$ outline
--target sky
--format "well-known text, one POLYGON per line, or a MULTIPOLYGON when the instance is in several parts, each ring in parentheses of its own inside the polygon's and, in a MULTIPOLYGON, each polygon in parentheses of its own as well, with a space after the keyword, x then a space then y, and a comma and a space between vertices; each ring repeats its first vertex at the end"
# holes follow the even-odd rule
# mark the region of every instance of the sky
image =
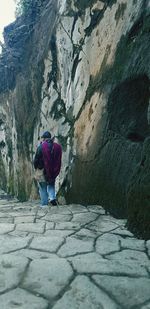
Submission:
POLYGON ((15 20, 15 1, 13 0, 0 0, 0 41, 4 42, 3 41, 3 35, 2 35, 4 27, 9 24, 15 20))

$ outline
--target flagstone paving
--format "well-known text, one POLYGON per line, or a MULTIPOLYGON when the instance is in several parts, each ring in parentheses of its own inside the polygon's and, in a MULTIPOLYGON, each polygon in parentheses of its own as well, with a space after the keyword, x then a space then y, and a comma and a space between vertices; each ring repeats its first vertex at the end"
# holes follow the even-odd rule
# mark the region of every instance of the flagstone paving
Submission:
POLYGON ((97 205, 90 205, 86 206, 78 205, 63 205, 44 208, 40 208, 38 201, 20 203, 17 199, 11 198, 2 192, 0 192, 0 308, 5 309, 53 309, 150 309, 150 242, 135 238, 132 233, 125 228, 126 220, 119 220, 107 215, 102 207, 97 205))

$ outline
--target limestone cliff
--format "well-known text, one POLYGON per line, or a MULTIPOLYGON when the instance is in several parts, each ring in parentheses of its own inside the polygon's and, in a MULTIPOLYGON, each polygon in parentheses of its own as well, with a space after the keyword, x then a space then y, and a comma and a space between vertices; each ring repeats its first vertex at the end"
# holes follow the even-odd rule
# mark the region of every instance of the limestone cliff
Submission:
POLYGON ((63 146, 63 162, 61 175, 58 181, 59 195, 64 196, 67 202, 100 204, 117 217, 128 217, 128 224, 130 229, 146 238, 150 237, 150 123, 149 87, 150 69, 150 42, 149 38, 150 26, 150 11, 149 0, 102 0, 45 0, 38 16, 32 16, 22 17, 5 29, 5 45, 0 64, 1 83, 0 88, 0 144, 1 150, 0 161, 1 181, 0 185, 23 199, 28 198, 33 190, 32 172, 33 173, 32 161, 38 137, 45 130, 49 129, 52 133, 63 146))

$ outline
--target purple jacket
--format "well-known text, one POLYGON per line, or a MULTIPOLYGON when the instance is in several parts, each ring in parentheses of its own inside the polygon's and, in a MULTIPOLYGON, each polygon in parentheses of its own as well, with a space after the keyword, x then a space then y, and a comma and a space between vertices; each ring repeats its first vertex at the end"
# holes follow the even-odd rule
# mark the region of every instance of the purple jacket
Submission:
POLYGON ((60 171, 61 165, 62 152, 62 148, 60 144, 55 143, 50 140, 45 140, 47 141, 42 142, 40 146, 38 148, 35 157, 34 161, 34 165, 35 169, 38 168, 43 168, 44 166, 44 172, 46 181, 49 183, 50 183, 54 182, 60 171))

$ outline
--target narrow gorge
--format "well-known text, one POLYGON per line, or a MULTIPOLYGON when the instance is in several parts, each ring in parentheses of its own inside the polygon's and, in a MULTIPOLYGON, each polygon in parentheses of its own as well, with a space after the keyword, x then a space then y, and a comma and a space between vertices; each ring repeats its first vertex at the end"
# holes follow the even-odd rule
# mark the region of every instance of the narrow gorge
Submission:
POLYGON ((6 27, 4 31, 5 42, 0 58, 0 188, 24 201, 36 196, 36 188, 33 178, 33 160, 38 139, 45 130, 49 130, 63 148, 63 159, 61 173, 57 183, 57 187, 59 200, 67 204, 72 203, 88 205, 101 205, 116 218, 128 218, 128 228, 137 236, 146 239, 150 239, 150 68, 150 4, 148 0, 43 0, 35 7, 31 7, 28 13, 17 18, 15 22, 6 27))

